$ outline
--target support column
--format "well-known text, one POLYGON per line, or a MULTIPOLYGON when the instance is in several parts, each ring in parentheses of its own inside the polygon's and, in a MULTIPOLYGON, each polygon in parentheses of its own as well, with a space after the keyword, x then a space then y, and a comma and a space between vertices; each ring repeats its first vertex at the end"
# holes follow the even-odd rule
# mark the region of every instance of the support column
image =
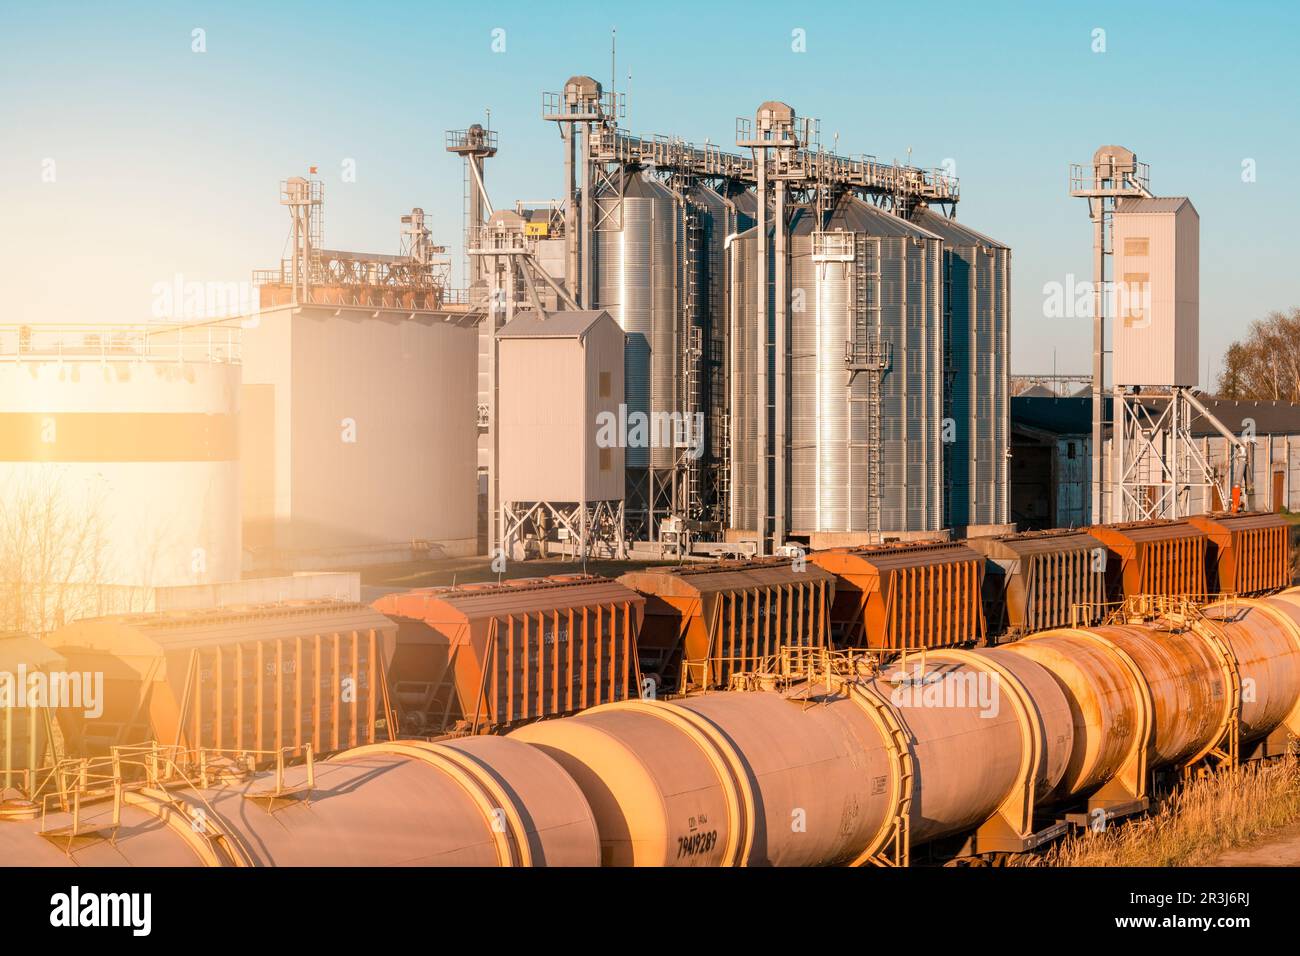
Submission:
POLYGON ((788 339, 786 221, 786 185, 784 180, 778 179, 775 184, 774 240, 774 275, 775 373, 774 495, 773 548, 778 548, 784 544, 787 531, 787 422, 788 414, 787 367, 788 339))
MULTIPOLYGON (((1092 480, 1091 496, 1092 523, 1103 523, 1110 519, 1102 510, 1105 497, 1103 493, 1102 454, 1104 402, 1104 318, 1103 313, 1104 291, 1104 198, 1090 200, 1093 204, 1094 234, 1093 276, 1094 286, 1092 397, 1092 441, 1091 458, 1092 480)), ((1120 417, 1115 413, 1114 420, 1119 423, 1120 417)), ((1119 431, 1117 426, 1113 431, 1113 435, 1119 431)), ((1112 405, 1112 412, 1119 411, 1112 405)))

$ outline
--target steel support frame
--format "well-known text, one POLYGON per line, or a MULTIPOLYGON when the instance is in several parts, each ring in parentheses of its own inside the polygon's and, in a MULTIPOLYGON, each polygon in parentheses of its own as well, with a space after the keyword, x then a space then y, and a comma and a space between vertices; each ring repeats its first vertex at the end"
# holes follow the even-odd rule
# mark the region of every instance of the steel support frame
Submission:
POLYGON ((500 517, 501 535, 498 542, 499 553, 510 559, 525 559, 529 540, 539 543, 540 558, 549 553, 547 543, 551 539, 536 534, 548 525, 566 530, 575 548, 573 558, 582 560, 598 556, 622 559, 626 557, 625 507, 622 498, 585 502, 557 502, 543 501, 502 503, 500 517))
POLYGON ((1218 493, 1220 502, 1228 502, 1233 476, 1217 477, 1191 432, 1194 409, 1186 388, 1172 388, 1168 395, 1140 396, 1116 390, 1113 409, 1116 420, 1113 434, 1116 471, 1114 478, 1111 521, 1136 521, 1183 518, 1191 514, 1191 489, 1203 488, 1203 503, 1211 489, 1218 493), (1152 400, 1163 402, 1163 407, 1155 414, 1149 405, 1152 400))

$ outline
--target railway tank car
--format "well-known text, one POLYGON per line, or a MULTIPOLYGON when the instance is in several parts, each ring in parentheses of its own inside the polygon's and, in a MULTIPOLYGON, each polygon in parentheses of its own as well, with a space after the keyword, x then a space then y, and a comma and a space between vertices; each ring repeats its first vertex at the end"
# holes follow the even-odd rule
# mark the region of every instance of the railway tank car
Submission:
POLYGON ((830 675, 793 684, 779 691, 723 692, 674 701, 615 704, 562 720, 534 724, 511 735, 546 751, 574 777, 596 814, 605 865, 818 865, 907 859, 897 844, 920 844, 966 833, 963 854, 1029 850, 1063 831, 1050 809, 1086 801, 1089 811, 1115 816, 1147 805, 1151 773, 1275 752, 1300 737, 1300 590, 1260 600, 1230 599, 1204 608, 1172 604, 1159 621, 1051 631, 997 649, 933 651, 877 674, 830 675))
POLYGON ((1112 607, 1103 623, 1044 630, 996 647, 811 648, 752 661, 721 688, 667 700, 628 699, 527 724, 509 734, 428 741, 382 741, 274 772, 155 781, 140 748, 125 747, 120 777, 106 781, 102 756, 96 773, 72 774, 87 758, 66 758, 36 793, 0 802, 0 860, 11 865, 434 865, 793 866, 907 863, 913 848, 932 844, 958 856, 1031 850, 1095 815, 1117 817, 1147 807, 1158 779, 1294 750, 1300 734, 1300 588, 1264 596, 1224 596, 1205 604, 1181 594, 1147 595, 1112 607))
POLYGON ((28 803, 10 802, 0 808, 0 861, 9 866, 592 866, 598 862, 598 838, 591 812, 573 780, 541 751, 504 737, 486 736, 435 743, 407 742, 368 744, 326 760, 284 768, 277 774, 258 774, 190 789, 152 781, 122 791, 122 799, 77 800, 75 794, 51 792, 28 803))

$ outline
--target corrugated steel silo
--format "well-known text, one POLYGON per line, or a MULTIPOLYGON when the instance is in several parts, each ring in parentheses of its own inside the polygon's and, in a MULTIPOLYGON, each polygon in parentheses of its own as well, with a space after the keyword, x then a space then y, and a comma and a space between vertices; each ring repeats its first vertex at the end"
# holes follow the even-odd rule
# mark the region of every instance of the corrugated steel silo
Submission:
MULTIPOLYGON (((756 230, 752 227, 733 240, 729 257, 730 283, 735 321, 729 352, 734 357, 730 401, 730 443, 732 452, 730 526, 735 529, 753 531, 758 529, 759 502, 757 496, 760 451, 757 426, 760 400, 755 388, 759 358, 754 325, 757 303, 755 251, 757 242, 756 230)), ((764 460, 770 462, 771 432, 769 428, 768 446, 763 451, 764 460)), ((773 382, 769 374, 766 400, 770 407, 773 382)), ((767 513, 771 510, 770 483, 767 513)), ((771 328, 766 341, 771 344, 771 328)))
MULTIPOLYGON (((648 415, 677 411, 677 361, 676 338, 678 255, 676 242, 682 231, 682 209, 670 189, 639 173, 628 178, 621 202, 610 190, 595 194, 595 283, 593 308, 608 310, 628 335, 625 355, 626 402, 629 415, 639 412, 648 415)), ((630 468, 669 468, 674 464, 672 447, 628 448, 626 465, 630 468)))
POLYGON ((947 414, 956 423, 952 441, 944 445, 947 458, 946 524, 953 526, 1005 524, 1008 520, 1009 325, 1010 247, 924 207, 916 212, 912 220, 944 240, 943 267, 945 291, 945 352, 952 385, 947 395, 947 414))
POLYGON ((867 533, 939 530, 942 525, 941 482, 942 367, 940 240, 932 234, 853 197, 843 197, 821 230, 808 209, 796 210, 791 229, 791 459, 790 500, 791 529, 796 533, 867 533), (851 376, 845 354, 852 348, 860 359, 869 352, 884 361, 884 372, 859 371, 851 376), (878 466, 879 518, 873 518, 872 477, 878 466), (878 375, 879 395, 872 395, 874 375, 878 375))

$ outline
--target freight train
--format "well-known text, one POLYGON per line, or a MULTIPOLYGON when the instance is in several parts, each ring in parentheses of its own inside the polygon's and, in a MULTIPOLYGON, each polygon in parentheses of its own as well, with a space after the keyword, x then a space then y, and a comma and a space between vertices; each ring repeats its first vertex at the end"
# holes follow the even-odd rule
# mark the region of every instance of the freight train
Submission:
POLYGON ((525 724, 505 736, 481 735, 435 742, 381 741, 257 775, 243 765, 208 764, 179 787, 165 748, 131 748, 65 779, 42 800, 6 800, 0 818, 0 859, 10 865, 435 865, 782 866, 907 864, 917 848, 955 840, 957 856, 1031 851, 1075 824, 1107 819, 1145 806, 1159 777, 1291 750, 1300 734, 1300 588, 1261 598, 1233 598, 1201 606, 1182 597, 1154 600, 1141 620, 1044 631, 998 647, 925 649, 882 664, 876 654, 807 649, 801 667, 760 668, 746 675, 746 689, 706 692, 669 700, 628 699, 602 704, 575 715, 525 724))
MULTIPOLYGON (((153 739, 188 753, 210 750, 255 754, 264 766, 281 752, 300 759, 309 744, 318 755, 400 737, 433 738, 451 733, 494 733, 616 701, 721 690, 784 657, 854 649, 884 658, 917 650, 998 645, 1045 629, 1101 624, 1129 603, 1164 598, 1262 594, 1291 584, 1287 523, 1280 516, 1239 514, 944 542, 893 544, 819 551, 782 558, 658 567, 610 578, 578 574, 422 589, 384 596, 373 606, 311 601, 161 614, 141 614, 74 622, 43 642, 72 672, 105 674, 104 706, 87 717, 65 707, 59 713, 67 756, 106 755, 115 747, 153 739)), ((1 770, 10 785, 26 772, 27 753, 9 734, 1 770)))

